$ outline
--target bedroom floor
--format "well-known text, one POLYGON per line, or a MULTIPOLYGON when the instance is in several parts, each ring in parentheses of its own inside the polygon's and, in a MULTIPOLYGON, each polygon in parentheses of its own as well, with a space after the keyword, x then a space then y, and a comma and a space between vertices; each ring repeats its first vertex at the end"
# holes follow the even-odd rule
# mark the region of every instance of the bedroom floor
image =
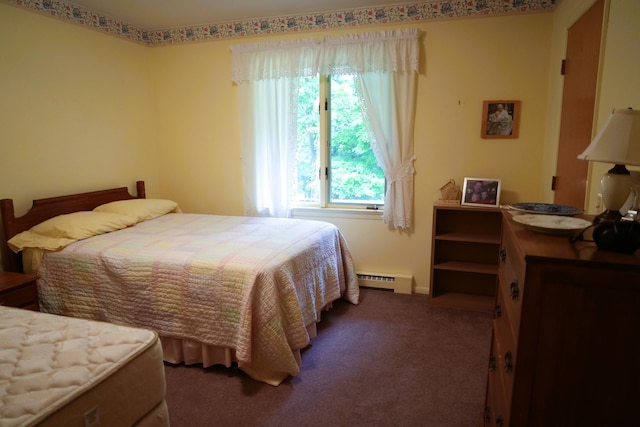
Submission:
POLYGON ((357 306, 338 300, 330 312, 323 313, 323 320, 318 326, 318 335, 302 353, 302 366, 300 376, 285 380, 278 388, 255 381, 240 371, 217 366, 205 369, 200 366, 165 365, 168 407, 172 426, 389 426, 463 427, 478 425, 483 410, 491 332, 490 315, 429 306, 427 296, 398 294, 374 289, 361 289, 361 303, 357 306))

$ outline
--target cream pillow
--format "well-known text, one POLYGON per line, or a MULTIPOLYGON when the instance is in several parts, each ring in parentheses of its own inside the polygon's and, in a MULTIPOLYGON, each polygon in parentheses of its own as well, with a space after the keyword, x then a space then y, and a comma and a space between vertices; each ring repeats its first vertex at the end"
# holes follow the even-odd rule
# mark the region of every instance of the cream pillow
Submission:
POLYGON ((138 223, 161 216, 171 212, 181 212, 176 202, 170 200, 158 199, 129 199, 125 200, 116 201, 101 205, 95 208, 93 212, 108 212, 121 214, 135 217, 138 223))
POLYGON ((72 243, 76 242, 78 239, 60 238, 56 238, 37 234, 30 231, 26 231, 16 235, 7 242, 10 249, 17 253, 27 248, 35 248, 54 251, 62 249, 72 243))
POLYGON ((69 238, 78 240, 128 227, 136 223, 136 217, 104 212, 81 211, 58 216, 45 221, 31 228, 31 232, 45 236, 69 238))
POLYGON ((9 240, 8 244, 13 251, 17 252, 27 247, 51 250, 58 250, 78 240, 121 229, 136 224, 136 218, 120 214, 86 211, 82 211, 60 215, 45 221, 24 232, 18 234, 9 240))

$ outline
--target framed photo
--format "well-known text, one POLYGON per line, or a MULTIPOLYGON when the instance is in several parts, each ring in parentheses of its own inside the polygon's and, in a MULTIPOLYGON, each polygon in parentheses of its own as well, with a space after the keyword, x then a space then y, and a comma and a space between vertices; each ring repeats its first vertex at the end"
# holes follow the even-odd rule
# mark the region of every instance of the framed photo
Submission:
POLYGON ((519 133, 519 126, 521 102, 514 100, 508 100, 504 101, 483 101, 481 137, 486 139, 497 138, 517 138, 519 133))
POLYGON ((464 178, 464 182, 462 192, 462 197, 461 204, 463 205, 486 206, 499 207, 500 194, 501 188, 501 181, 497 179, 477 178, 464 178))

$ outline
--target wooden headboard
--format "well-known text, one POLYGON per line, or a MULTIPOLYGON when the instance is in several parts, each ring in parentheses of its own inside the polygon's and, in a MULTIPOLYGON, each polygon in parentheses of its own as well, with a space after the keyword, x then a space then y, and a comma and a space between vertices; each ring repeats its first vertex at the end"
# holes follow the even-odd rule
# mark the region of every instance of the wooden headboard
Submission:
POLYGON ((17 234, 30 228, 46 220, 59 215, 80 211, 89 211, 102 204, 114 201, 146 197, 144 181, 136 181, 136 196, 130 195, 127 187, 123 187, 69 195, 34 200, 31 209, 24 215, 20 217, 15 217, 13 199, 0 199, 0 214, 2 218, 3 242, 3 268, 8 271, 22 272, 22 257, 20 253, 16 254, 8 248, 7 241, 17 234))

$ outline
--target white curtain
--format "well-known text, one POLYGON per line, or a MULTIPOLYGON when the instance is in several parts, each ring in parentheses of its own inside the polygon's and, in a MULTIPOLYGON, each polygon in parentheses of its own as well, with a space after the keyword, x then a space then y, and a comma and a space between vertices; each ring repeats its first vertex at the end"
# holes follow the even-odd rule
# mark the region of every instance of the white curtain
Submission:
POLYGON ((383 220, 395 227, 408 228, 412 223, 413 176, 413 122, 415 99, 415 82, 419 61, 419 31, 415 29, 401 30, 264 43, 237 45, 232 47, 232 79, 239 87, 242 148, 246 215, 289 216, 288 191, 292 176, 296 135, 297 89, 297 78, 321 75, 353 74, 360 77, 362 102, 370 120, 369 127, 375 142, 373 148, 388 181, 383 220))
POLYGON ((278 79, 260 80, 239 86, 239 95, 241 118, 242 159, 245 203, 245 214, 252 216, 289 217, 289 194, 293 180, 295 160, 297 107, 297 79, 277 78, 278 79))
POLYGON ((357 79, 358 83, 357 87, 374 153, 378 162, 384 173, 387 183, 383 221, 397 228, 411 228, 413 221, 413 176, 415 172, 413 165, 415 158, 413 151, 413 136, 415 109, 415 95, 417 75, 413 72, 398 72, 394 73, 379 72, 360 74, 357 79))

